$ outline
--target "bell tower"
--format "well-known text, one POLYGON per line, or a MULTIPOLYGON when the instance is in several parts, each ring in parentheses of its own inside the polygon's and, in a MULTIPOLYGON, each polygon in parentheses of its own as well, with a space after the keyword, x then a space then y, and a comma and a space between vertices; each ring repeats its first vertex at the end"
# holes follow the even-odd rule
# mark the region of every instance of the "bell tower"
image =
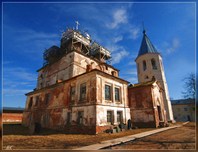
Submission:
POLYGON ((143 30, 143 37, 139 51, 138 55, 135 61, 136 61, 138 77, 138 82, 140 83, 150 81, 153 79, 155 79, 160 82, 160 84, 162 88, 164 91, 162 92, 164 104, 166 111, 168 121, 174 122, 172 108, 169 96, 168 88, 164 71, 162 58, 160 54, 156 49, 149 39, 147 35, 145 30, 143 30))

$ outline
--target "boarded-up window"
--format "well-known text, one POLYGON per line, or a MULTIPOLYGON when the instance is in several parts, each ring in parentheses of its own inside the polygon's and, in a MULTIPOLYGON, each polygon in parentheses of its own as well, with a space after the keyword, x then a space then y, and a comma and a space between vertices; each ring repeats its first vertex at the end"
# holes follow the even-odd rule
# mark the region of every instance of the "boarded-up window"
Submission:
POLYGON ((113 124, 113 111, 107 111, 107 123, 112 124, 113 124))
POLYGON ((80 100, 85 100, 86 98, 86 83, 84 83, 80 85, 80 100))
POLYGON ((109 85, 105 85, 105 100, 111 100, 111 86, 109 85))
POLYGON ((120 101, 120 88, 115 88, 115 101, 120 101))
POLYGON ((46 105, 49 104, 50 98, 51 97, 50 93, 46 93, 48 94, 45 94, 45 100, 44 100, 46 105))
POLYGON ((84 112, 83 111, 79 111, 78 114, 77 123, 79 124, 83 124, 83 118, 84 112))

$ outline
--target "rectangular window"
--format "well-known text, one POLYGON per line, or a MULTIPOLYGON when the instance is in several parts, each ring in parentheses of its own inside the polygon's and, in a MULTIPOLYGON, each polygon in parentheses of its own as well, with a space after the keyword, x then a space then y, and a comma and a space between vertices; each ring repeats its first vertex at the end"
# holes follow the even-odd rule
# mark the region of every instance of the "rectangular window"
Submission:
POLYGON ((32 108, 33 98, 34 97, 30 97, 29 104, 28 105, 28 109, 31 109, 32 108))
POLYGON ((86 83, 84 83, 80 85, 80 100, 85 100, 86 98, 86 83))
POLYGON ((107 111, 107 123, 112 124, 113 124, 113 111, 107 111))
POLYGON ((35 106, 38 106, 39 102, 39 96, 36 96, 35 106))
POLYGON ((70 100, 73 101, 75 100, 75 87, 71 87, 70 90, 70 100))
POLYGON ((49 103, 51 95, 49 94, 51 93, 47 93, 46 95, 45 93, 45 104, 47 105, 49 103))
POLYGON ((77 123, 81 125, 82 123, 83 125, 83 118, 84 112, 83 111, 79 111, 78 114, 77 123))
POLYGON ((67 124, 70 124, 71 118, 71 113, 69 111, 67 114, 67 124))
POLYGON ((111 86, 109 85, 105 85, 105 100, 111 100, 111 86))
POLYGON ((122 113, 122 111, 117 111, 117 121, 118 123, 122 123, 123 118, 122 113))
POLYGON ((120 88, 115 88, 115 101, 120 101, 120 88))
POLYGON ((188 111, 188 109, 186 108, 184 108, 184 111, 188 111))

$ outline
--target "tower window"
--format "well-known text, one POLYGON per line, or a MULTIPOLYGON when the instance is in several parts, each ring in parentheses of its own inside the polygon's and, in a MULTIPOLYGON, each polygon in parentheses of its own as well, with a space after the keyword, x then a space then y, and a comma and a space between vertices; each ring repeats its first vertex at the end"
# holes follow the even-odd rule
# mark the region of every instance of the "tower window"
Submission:
POLYGON ((144 59, 143 64, 143 71, 145 71, 147 67, 146 65, 146 61, 144 59))
POLYGON ((157 69, 157 67, 155 59, 151 59, 152 68, 155 70, 157 69))

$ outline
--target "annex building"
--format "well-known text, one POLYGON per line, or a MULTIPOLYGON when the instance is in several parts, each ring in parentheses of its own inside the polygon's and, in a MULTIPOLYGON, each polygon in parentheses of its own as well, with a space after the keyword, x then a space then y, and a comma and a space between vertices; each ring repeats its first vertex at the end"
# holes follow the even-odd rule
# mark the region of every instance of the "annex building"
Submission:
POLYGON ((38 123, 43 128, 48 128, 60 130, 71 133, 76 133, 97 134, 122 123, 127 124, 130 119, 133 125, 140 127, 156 127, 166 125, 168 114, 173 112, 168 102, 168 108, 165 110, 169 96, 163 97, 168 94, 167 86, 165 80, 164 72, 161 65, 162 60, 160 54, 157 52, 151 52, 150 45, 152 45, 148 39, 144 31, 143 39, 139 53, 144 49, 143 54, 139 54, 136 60, 138 67, 138 75, 139 83, 130 85, 129 82, 119 77, 119 70, 105 62, 111 58, 111 54, 109 50, 97 43, 92 41, 90 36, 86 33, 82 32, 77 28, 75 29, 69 29, 63 33, 60 46, 53 46, 46 50, 43 55, 44 61, 44 66, 37 70, 38 74, 37 85, 33 91, 26 94, 27 98, 25 109, 23 115, 23 125, 30 127, 38 123), (150 62, 155 63, 155 69, 150 68, 150 62), (144 68, 147 66, 145 70, 141 72, 141 67, 144 68), (161 76, 158 82, 158 76, 161 72, 161 76), (142 45, 144 46, 142 50, 142 45))

